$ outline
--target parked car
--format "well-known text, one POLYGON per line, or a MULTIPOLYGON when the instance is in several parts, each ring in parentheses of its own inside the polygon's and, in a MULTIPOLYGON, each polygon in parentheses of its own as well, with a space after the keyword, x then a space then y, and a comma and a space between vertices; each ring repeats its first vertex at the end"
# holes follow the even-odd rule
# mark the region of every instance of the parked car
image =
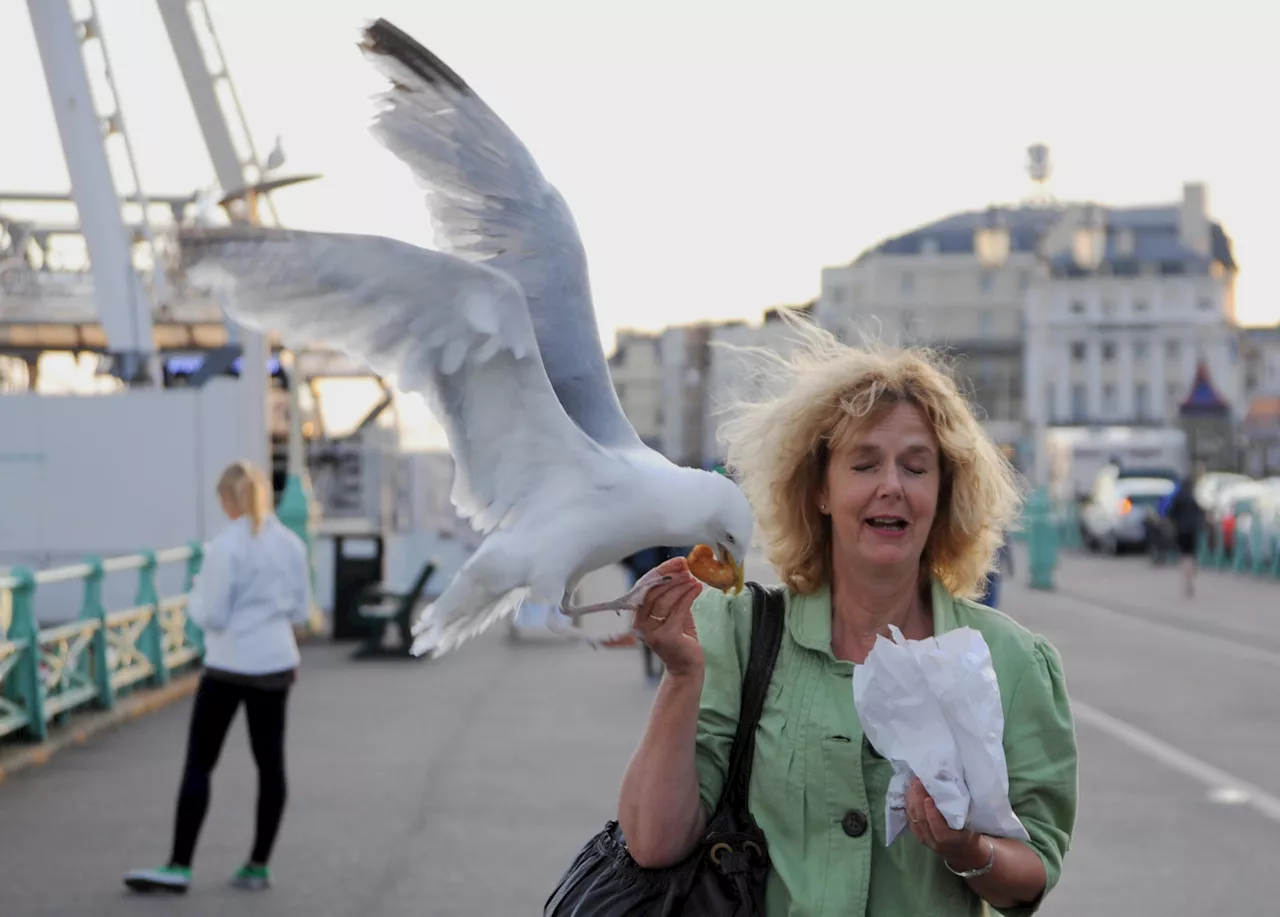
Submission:
POLYGON ((1081 511, 1081 529, 1086 549, 1116 554, 1122 549, 1146 547, 1149 532, 1147 522, 1149 515, 1155 512, 1161 500, 1175 489, 1175 482, 1166 478, 1122 478, 1104 475, 1100 477, 1081 511))

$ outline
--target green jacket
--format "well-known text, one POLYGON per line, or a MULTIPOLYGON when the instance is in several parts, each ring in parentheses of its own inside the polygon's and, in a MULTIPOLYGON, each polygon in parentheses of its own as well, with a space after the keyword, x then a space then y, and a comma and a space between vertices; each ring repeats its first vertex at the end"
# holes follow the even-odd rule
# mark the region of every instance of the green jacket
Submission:
MULTIPOLYGON (((787 594, 787 623, 758 731, 749 808, 767 837, 773 866, 767 892, 766 917, 944 917, 985 914, 987 905, 908 831, 885 848, 885 794, 893 769, 864 738, 852 697, 853 664, 831 654, 831 594, 825 589, 809 595, 787 594)), ((1005 722, 1004 738, 1012 806, 1044 863, 1048 890, 1056 884, 1074 825, 1077 803, 1077 748, 1061 662, 1053 646, 996 610, 953 597, 937 582, 931 590, 935 634, 966 626, 979 630, 989 646, 1002 697, 1005 722)), ((750 642, 751 591, 732 597, 707 588, 692 609, 707 665, 701 700, 696 755, 702 804, 708 813, 716 806, 725 780, 750 642)), ((1038 904, 1006 913, 1027 916, 1038 904)))

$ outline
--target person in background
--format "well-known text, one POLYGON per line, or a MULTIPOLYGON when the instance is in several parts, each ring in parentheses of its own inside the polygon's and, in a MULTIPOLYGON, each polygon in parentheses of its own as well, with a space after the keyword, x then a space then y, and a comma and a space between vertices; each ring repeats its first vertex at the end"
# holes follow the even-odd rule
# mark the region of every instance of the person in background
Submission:
POLYGON ((1193 467, 1191 473, 1179 482, 1172 493, 1161 503, 1160 512, 1168 519, 1174 530, 1184 585, 1184 594, 1189 598, 1194 596, 1197 567, 1196 554, 1200 534, 1205 524, 1205 513, 1196 496, 1197 486, 1204 469, 1203 462, 1197 462, 1193 467))
POLYGON ((1003 576, 1007 574, 1012 575, 1013 570, 1012 549, 1007 536, 998 550, 996 558, 996 565, 988 575, 986 579, 985 593, 978 601, 982 604, 994 609, 999 607, 998 603, 1003 576))
POLYGON ((293 626, 307 623, 311 607, 310 574, 305 546, 272 512, 272 491, 263 473, 248 462, 235 462, 222 473, 215 490, 230 523, 210 544, 189 600, 188 615, 204 631, 204 671, 196 693, 189 728, 185 765, 178 796, 171 854, 164 867, 129 871, 123 881, 133 891, 186 893, 190 884, 194 851, 209 802, 211 777, 236 710, 244 704, 250 742, 259 777, 255 836, 249 858, 232 877, 232 884, 243 889, 261 889, 270 886, 269 860, 286 803, 286 782, 284 745, 286 704, 300 659, 293 626))
MULTIPOLYGON (((627 589, 632 588, 641 576, 667 559, 671 555, 666 547, 651 547, 627 556, 621 563, 627 575, 627 589)), ((638 643, 641 650, 644 673, 647 680, 655 681, 661 674, 660 668, 655 670, 656 659, 651 648, 647 644, 631 635, 612 644, 618 646, 638 643)))

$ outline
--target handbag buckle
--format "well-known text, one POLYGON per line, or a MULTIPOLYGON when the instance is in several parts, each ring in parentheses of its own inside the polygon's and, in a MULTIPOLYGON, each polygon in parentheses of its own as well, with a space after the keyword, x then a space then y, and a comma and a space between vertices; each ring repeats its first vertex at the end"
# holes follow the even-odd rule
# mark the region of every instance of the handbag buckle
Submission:
MULTIPOLYGON (((712 863, 717 866, 721 866, 721 857, 725 852, 734 853, 733 846, 723 841, 713 845, 709 852, 709 857, 712 863)), ((753 841, 747 840, 742 843, 741 853, 751 855, 758 859, 763 855, 762 849, 753 841)))

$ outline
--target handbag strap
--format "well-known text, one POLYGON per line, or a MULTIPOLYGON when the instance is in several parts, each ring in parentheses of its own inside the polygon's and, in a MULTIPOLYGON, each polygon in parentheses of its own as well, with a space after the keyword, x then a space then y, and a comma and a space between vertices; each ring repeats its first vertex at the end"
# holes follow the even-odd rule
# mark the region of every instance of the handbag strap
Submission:
POLYGON ((743 682, 739 717, 730 757, 730 765, 719 808, 741 811, 746 810, 755 746, 756 731, 772 676, 784 626, 785 606, 783 587, 765 587, 753 582, 748 584, 753 593, 753 608, 750 653, 743 682))

